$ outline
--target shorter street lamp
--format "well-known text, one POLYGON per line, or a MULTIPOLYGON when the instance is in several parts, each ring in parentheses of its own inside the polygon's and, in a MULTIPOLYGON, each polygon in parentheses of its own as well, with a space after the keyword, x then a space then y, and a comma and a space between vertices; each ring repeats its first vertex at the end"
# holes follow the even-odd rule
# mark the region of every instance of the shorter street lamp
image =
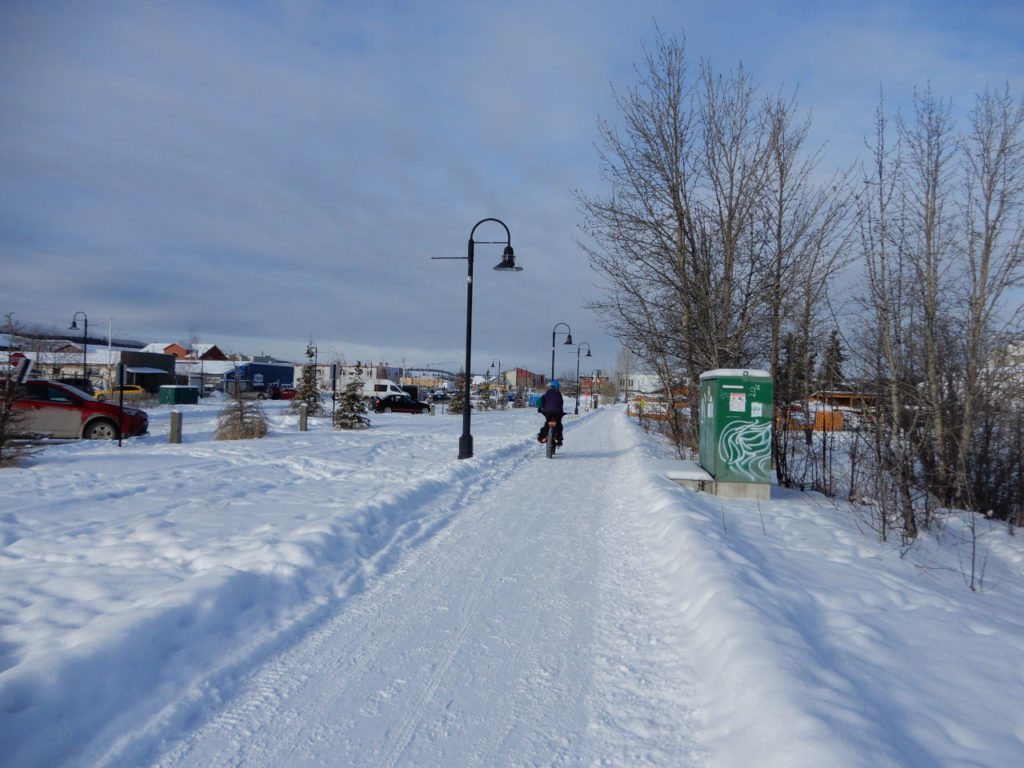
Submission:
POLYGON ((580 365, 580 351, 583 345, 587 345, 588 349, 585 357, 592 357, 590 345, 588 342, 582 342, 578 345, 577 352, 576 385, 576 398, 574 415, 579 415, 580 383, 580 377, 579 373, 580 365))
MULTIPOLYGON (((504 387, 505 383, 503 378, 501 376, 501 364, 499 358, 492 358, 491 364, 488 369, 488 374, 490 374, 490 370, 497 364, 497 378, 501 380, 497 385, 498 391, 498 396, 501 401, 499 405, 504 406, 504 387)), ((492 381, 488 384, 492 393, 495 385, 492 381)), ((496 378, 489 375, 490 379, 496 378)))
POLYGON ((87 350, 88 328, 88 322, 86 312, 80 311, 74 314, 72 323, 68 330, 77 330, 77 319, 78 315, 82 315, 83 319, 83 371, 82 375, 83 379, 88 379, 87 368, 87 350))
POLYGON ((507 225, 495 218, 485 218, 476 223, 471 231, 468 243, 468 253, 466 257, 431 257, 436 260, 449 260, 465 258, 468 262, 467 291, 465 368, 463 414, 463 431, 459 443, 459 459, 471 458, 473 454, 473 439, 471 433, 471 351, 474 245, 473 235, 477 227, 486 222, 495 222, 505 229, 506 241, 480 241, 481 244, 505 244, 502 261, 492 268, 498 271, 522 271, 522 267, 516 266, 514 252, 510 242, 510 235, 507 225))
POLYGON ((551 374, 549 382, 555 380, 555 339, 558 326, 564 325, 566 328, 567 338, 563 345, 573 345, 570 326, 566 323, 560 322, 553 327, 552 336, 551 359, 551 374))

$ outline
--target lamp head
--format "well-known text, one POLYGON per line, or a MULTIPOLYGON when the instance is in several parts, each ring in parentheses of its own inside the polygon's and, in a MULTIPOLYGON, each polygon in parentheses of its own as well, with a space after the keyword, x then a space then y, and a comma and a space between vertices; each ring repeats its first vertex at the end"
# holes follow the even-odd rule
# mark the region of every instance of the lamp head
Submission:
POLYGON ((514 251, 511 245, 507 245, 504 250, 502 260, 499 264, 494 266, 493 269, 497 271, 523 271, 523 268, 516 265, 514 251))
POLYGON ((76 320, 74 318, 70 327, 69 325, 69 330, 76 330, 78 329, 76 320))
POLYGON ((572 337, 571 332, 567 334, 567 338, 565 342, 563 343, 566 345, 573 345, 572 337))

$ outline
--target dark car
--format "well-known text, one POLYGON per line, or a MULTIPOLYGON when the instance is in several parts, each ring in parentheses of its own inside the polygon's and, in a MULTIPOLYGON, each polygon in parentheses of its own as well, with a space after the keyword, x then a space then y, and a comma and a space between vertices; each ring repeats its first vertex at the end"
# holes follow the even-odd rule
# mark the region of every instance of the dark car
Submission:
POLYGON ((83 391, 92 396, 95 396, 96 391, 91 380, 87 378, 75 377, 69 377, 65 378, 59 378, 55 380, 61 383, 73 386, 83 391))
POLYGON ((404 412, 407 413, 422 413, 428 411, 430 407, 428 404, 415 400, 409 396, 401 395, 390 395, 383 398, 376 398, 373 403, 373 410, 378 413, 404 412))
POLYGON ((431 395, 431 399, 436 403, 441 402, 448 402, 451 398, 447 393, 443 392, 436 392, 431 395))
MULTIPOLYGON (((87 393, 73 386, 50 380, 28 380, 17 387, 12 405, 13 409, 23 414, 26 418, 22 424, 27 431, 54 438, 69 439, 117 439, 121 410, 118 405, 95 400, 87 393)), ((125 407, 120 425, 123 438, 145 434, 148 430, 148 416, 145 411, 125 407)))

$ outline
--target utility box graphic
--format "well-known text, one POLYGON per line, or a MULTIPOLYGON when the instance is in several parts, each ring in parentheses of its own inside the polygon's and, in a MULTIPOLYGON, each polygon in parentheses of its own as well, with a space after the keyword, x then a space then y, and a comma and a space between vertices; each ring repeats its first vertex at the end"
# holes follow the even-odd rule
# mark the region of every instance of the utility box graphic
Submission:
POLYGON ((714 479, 717 495, 739 498, 768 499, 770 495, 773 393, 771 375, 764 370, 717 369, 700 374, 700 389, 699 463, 714 479))

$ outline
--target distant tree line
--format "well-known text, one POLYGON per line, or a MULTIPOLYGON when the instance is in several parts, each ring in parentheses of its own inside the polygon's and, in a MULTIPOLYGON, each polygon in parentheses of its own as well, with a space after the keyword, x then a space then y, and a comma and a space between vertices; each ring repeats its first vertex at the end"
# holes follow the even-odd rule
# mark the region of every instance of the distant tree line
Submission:
POLYGON ((811 119, 799 111, 795 96, 763 91, 743 68, 718 73, 707 60, 691 67, 682 39, 658 33, 632 88, 614 93, 620 121, 600 120, 598 154, 605 190, 601 195, 575 193, 582 219, 578 241, 607 288, 591 305, 628 352, 659 377, 670 400, 666 428, 681 453, 696 448, 698 376, 709 369, 765 367, 772 372, 778 428, 773 435, 773 464, 780 484, 856 495, 878 507, 881 536, 892 526, 911 539, 937 508, 954 506, 1014 520, 1023 504, 1021 363, 1014 372, 998 355, 1021 336, 1020 288, 1024 282, 1024 102, 1007 89, 979 94, 962 130, 957 129, 950 103, 928 89, 914 94, 911 113, 888 118, 881 93, 866 159, 841 172, 822 173, 823 149, 807 145, 811 119), (838 472, 834 443, 805 420, 795 431, 787 423, 816 390, 855 389, 869 396, 851 462, 838 472))

